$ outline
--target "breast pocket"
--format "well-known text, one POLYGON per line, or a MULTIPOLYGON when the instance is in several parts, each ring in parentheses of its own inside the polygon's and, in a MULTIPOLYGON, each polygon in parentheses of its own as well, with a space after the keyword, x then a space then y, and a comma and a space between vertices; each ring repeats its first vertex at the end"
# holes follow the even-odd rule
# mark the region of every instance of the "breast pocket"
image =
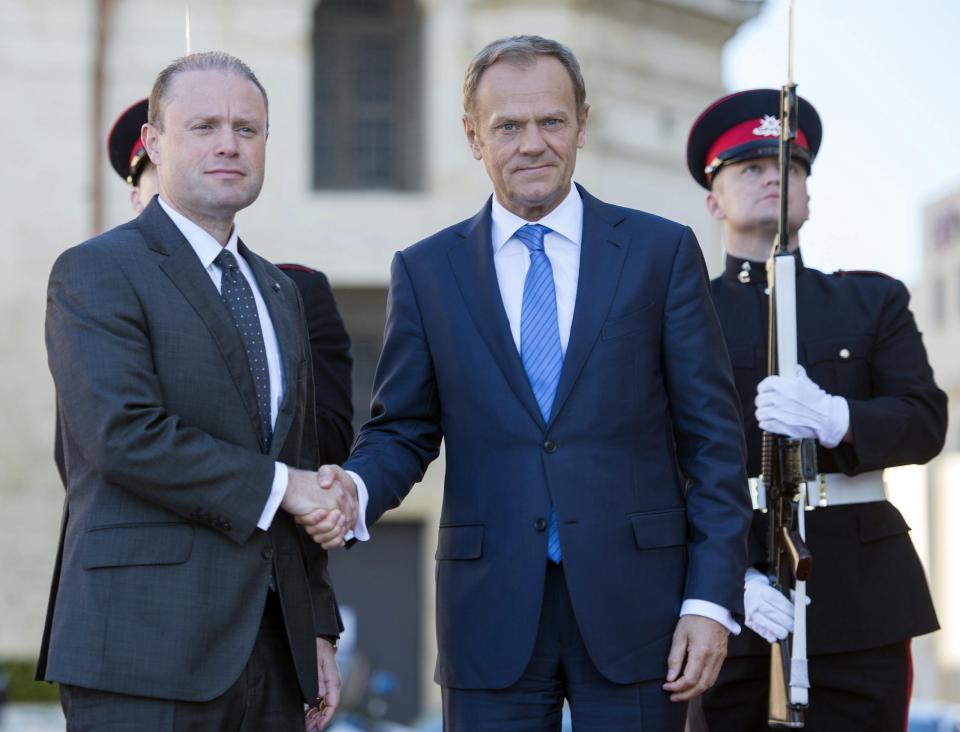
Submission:
POLYGON ((601 338, 606 341, 630 336, 652 328, 659 328, 660 318, 654 302, 651 302, 639 309, 625 315, 606 320, 601 331, 601 338))
POLYGON ((855 399, 868 398, 871 394, 870 364, 873 350, 874 337, 871 333, 858 335, 842 336, 807 342, 803 345, 804 362, 809 376, 812 380, 829 393, 855 399))

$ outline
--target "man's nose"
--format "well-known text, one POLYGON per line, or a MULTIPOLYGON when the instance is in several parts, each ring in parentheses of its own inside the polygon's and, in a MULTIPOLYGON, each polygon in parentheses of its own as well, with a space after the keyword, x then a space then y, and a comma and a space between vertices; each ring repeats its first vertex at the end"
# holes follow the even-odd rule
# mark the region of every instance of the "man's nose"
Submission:
POLYGON ((225 128, 218 131, 216 139, 216 146, 215 153, 220 156, 232 157, 237 155, 239 150, 235 133, 232 129, 225 128))
POLYGON ((763 182, 767 185, 779 185, 780 176, 779 173, 779 163, 765 166, 763 176, 763 182))
POLYGON ((521 137, 520 144, 520 152, 527 155, 537 155, 542 152, 545 147, 543 132, 540 126, 534 123, 524 127, 521 137))

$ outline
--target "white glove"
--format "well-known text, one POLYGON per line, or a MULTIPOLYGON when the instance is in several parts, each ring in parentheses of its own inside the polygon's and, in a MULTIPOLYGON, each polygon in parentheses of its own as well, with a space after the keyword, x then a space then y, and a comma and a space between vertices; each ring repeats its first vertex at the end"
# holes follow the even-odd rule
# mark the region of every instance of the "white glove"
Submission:
MULTIPOLYGON (((745 616, 745 625, 770 643, 784 639, 792 632, 794 623, 794 606, 792 601, 787 599, 780 591, 771 586, 766 575, 754 568, 750 568, 746 571, 744 596, 745 616)), ((806 604, 810 605, 810 598, 806 597, 806 604)), ((791 590, 791 596, 795 595, 791 590)))
POLYGON ((808 378, 803 367, 798 364, 796 368, 796 378, 788 379, 778 375, 768 376, 759 383, 755 401, 756 409, 755 413, 761 430, 794 438, 816 438, 826 448, 836 447, 848 431, 850 417, 848 404, 844 398, 828 394, 808 378))

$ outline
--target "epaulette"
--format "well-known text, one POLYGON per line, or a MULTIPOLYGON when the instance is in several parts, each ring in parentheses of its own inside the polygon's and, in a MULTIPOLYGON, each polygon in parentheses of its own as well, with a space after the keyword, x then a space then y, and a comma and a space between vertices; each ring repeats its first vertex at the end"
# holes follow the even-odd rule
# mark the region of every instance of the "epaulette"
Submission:
POLYGON ((292 271, 300 271, 310 273, 316 273, 318 270, 302 265, 298 264, 286 263, 279 263, 275 265, 281 270, 292 271))
POLYGON ((896 279, 893 277, 885 273, 877 271, 861 270, 844 270, 840 269, 832 273, 837 276, 856 275, 863 275, 880 277, 886 279, 896 279))

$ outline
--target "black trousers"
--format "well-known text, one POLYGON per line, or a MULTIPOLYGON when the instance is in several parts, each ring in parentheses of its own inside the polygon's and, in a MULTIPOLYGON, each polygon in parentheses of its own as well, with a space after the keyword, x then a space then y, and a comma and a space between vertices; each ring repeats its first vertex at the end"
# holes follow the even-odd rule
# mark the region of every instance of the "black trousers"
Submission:
MULTIPOLYGON (((561 566, 548 562, 540 621, 531 661, 519 680, 507 689, 493 690, 442 689, 444 729, 450 732, 558 732, 561 728, 562 709, 565 697, 569 702, 573 727, 578 732, 682 732, 687 704, 670 702, 668 694, 661 689, 664 678, 636 684, 615 684, 601 675, 589 657, 577 625, 561 566)), ((662 661, 666 673, 666 657, 662 661)))
POLYGON ((304 732, 303 704, 276 592, 269 591, 263 618, 251 656, 237 681, 221 696, 206 702, 190 702, 126 695, 68 685, 60 685, 61 702, 67 722, 67 732, 261 732, 267 730, 279 732, 304 732))
MULTIPOLYGON (((912 682, 912 666, 908 641, 863 651, 813 656, 809 659, 810 704, 805 713, 806 732, 905 732, 912 682)), ((749 732, 768 729, 767 720, 769 656, 749 656, 726 659, 716 685, 704 695, 701 703, 704 721, 709 732, 749 732)), ((691 715, 691 732, 702 731, 691 715)))

